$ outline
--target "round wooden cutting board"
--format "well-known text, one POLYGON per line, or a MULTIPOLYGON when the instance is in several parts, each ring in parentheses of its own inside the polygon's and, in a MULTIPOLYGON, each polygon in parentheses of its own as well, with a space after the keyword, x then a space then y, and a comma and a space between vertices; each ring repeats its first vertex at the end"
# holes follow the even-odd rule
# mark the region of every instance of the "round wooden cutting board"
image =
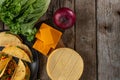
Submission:
POLYGON ((49 55, 47 63, 47 72, 49 76, 52 80, 78 80, 82 74, 84 65, 83 62, 83 60, 79 54, 75 51, 69 48, 59 48, 55 50, 49 55))

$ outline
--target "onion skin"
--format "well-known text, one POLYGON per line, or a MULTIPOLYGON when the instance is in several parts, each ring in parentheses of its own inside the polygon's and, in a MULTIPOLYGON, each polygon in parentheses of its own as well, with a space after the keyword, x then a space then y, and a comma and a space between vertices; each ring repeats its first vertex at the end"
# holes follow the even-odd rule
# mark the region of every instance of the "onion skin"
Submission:
POLYGON ((74 24, 76 20, 76 18, 75 14, 71 9, 65 7, 58 9, 54 14, 54 23, 59 27, 63 29, 67 29, 72 27, 74 24))

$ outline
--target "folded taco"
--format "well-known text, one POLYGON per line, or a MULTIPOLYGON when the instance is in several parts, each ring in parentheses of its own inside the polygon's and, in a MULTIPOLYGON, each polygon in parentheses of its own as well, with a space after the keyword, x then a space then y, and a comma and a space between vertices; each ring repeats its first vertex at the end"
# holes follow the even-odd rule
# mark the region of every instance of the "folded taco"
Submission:
POLYGON ((0 52, 0 79, 4 73, 5 70, 9 62, 12 58, 12 56, 8 56, 10 55, 5 54, 2 52, 0 52))
POLYGON ((29 56, 31 61, 33 60, 32 52, 31 51, 27 45, 19 43, 12 45, 10 44, 6 47, 15 46, 25 51, 28 56, 29 56))
POLYGON ((12 46, 16 46, 25 51, 30 58, 32 62, 33 58, 32 53, 28 46, 24 44, 16 44, 18 45, 14 45, 12 46))
POLYGON ((7 65, 4 72, 3 73, 3 74, 0 78, 0 80, 11 80, 11 78, 17 66, 17 64, 14 59, 11 59, 7 65))
POLYGON ((22 43, 21 39, 17 36, 7 32, 1 32, 0 35, 0 46, 6 47, 13 46, 17 46, 26 52, 32 61, 33 56, 32 58, 32 53, 28 46, 22 43))
POLYGON ((21 48, 17 46, 11 46, 3 48, 2 52, 3 52, 7 54, 18 58, 24 60, 28 62, 31 62, 31 60, 28 54, 23 50, 21 48))
POLYGON ((27 64, 21 60, 19 58, 18 66, 17 66, 13 75, 11 79, 12 80, 29 80, 30 76, 30 70, 27 64))
POLYGON ((13 45, 15 45, 19 43, 22 43, 22 40, 19 38, 17 38, 19 37, 8 32, 0 32, 0 46, 6 46, 10 44, 13 45))

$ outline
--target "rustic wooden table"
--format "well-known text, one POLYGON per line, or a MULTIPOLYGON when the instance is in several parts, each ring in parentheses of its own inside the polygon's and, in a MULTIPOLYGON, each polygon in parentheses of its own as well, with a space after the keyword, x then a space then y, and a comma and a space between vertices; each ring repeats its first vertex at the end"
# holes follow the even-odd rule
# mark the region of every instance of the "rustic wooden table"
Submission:
MULTIPOLYGON (((62 39, 65 46, 73 49, 77 51, 83 57, 85 65, 84 71, 82 76, 80 80, 120 80, 120 32, 120 0, 51 0, 51 3, 47 12, 41 19, 40 21, 45 21, 45 22, 54 26, 52 23, 52 18, 53 14, 58 8, 63 7, 68 7, 75 11, 77 19, 76 23, 73 28, 66 30, 63 35, 62 39)), ((40 66, 38 76, 39 80, 50 80, 46 72, 46 64, 47 58, 40 54, 40 66)), ((7 29, 7 28, 1 21, 0 24, 0 29, 7 29)))

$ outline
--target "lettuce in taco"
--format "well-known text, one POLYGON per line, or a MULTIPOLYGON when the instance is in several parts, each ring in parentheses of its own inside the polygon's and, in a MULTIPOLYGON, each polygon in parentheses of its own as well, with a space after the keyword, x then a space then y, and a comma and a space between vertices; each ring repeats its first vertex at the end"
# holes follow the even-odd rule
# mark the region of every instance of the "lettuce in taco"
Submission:
POLYGON ((12 56, 10 56, 6 54, 5 54, 2 52, 0 52, 0 77, 4 74, 5 68, 6 70, 7 65, 12 58, 12 56))

